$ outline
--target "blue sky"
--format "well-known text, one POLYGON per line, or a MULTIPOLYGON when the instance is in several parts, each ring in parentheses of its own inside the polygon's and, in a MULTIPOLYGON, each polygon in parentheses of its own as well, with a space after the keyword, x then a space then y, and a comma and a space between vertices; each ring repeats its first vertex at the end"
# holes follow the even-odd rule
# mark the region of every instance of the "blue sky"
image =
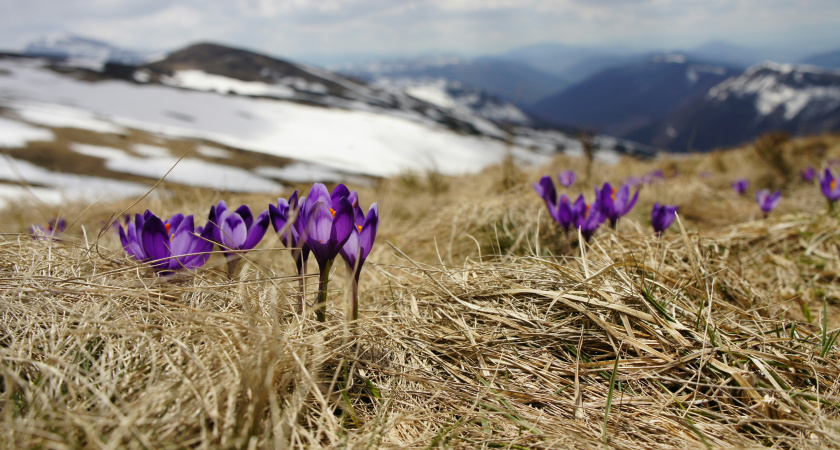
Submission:
POLYGON ((168 50, 199 41, 214 41, 304 60, 310 55, 332 55, 339 58, 351 54, 408 55, 446 53, 469 55, 494 54, 531 43, 548 42, 589 46, 619 46, 634 50, 691 48, 709 40, 723 40, 747 47, 774 47, 808 53, 840 48, 840 0, 421 0, 0 0, 0 49, 19 49, 35 38, 62 30, 103 40, 131 49, 168 50))

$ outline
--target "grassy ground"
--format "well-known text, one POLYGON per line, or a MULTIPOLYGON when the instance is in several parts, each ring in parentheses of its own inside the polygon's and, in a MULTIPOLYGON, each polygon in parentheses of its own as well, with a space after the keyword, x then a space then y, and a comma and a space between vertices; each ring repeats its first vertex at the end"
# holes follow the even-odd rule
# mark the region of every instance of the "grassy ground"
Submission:
MULTIPOLYGON (((221 199, 260 210, 274 199, 177 188, 168 195, 110 205, 66 205, 61 209, 13 207, 4 212, 0 249, 0 440, 10 447, 73 448, 185 448, 342 447, 567 448, 840 447, 840 354, 832 340, 840 323, 840 219, 830 215, 816 185, 799 182, 796 172, 809 163, 818 166, 840 157, 837 135, 792 141, 762 142, 735 151, 597 166, 579 189, 591 199, 592 185, 661 169, 669 178, 642 189, 638 205, 616 230, 600 230, 589 247, 567 242, 554 228, 530 183, 567 167, 584 172, 584 161, 560 156, 548 166, 534 171, 499 165, 474 176, 446 177, 435 174, 406 174, 360 190, 363 207, 376 200, 382 213, 379 238, 361 280, 361 320, 347 323, 344 264, 334 272, 326 325, 295 313, 298 283, 288 251, 271 234, 248 258, 239 277, 228 280, 221 255, 193 274, 163 280, 127 259, 114 232, 100 232, 103 222, 127 208, 167 215, 180 211, 205 217, 210 205, 221 199), (737 178, 750 178, 752 186, 783 189, 782 204, 764 220, 751 196, 739 197, 728 185, 737 178), (63 241, 34 241, 20 231, 59 213, 72 223, 63 241), (653 202, 680 204, 680 220, 659 240, 650 230, 649 215, 653 202)), ((318 280, 307 278, 310 301, 318 280)))

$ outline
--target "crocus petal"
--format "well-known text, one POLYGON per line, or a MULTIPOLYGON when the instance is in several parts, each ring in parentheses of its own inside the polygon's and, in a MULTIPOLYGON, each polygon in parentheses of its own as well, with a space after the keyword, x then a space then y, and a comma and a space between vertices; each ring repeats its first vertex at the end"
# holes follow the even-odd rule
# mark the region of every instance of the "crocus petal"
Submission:
POLYGON ((268 210, 264 210, 253 223, 253 224, 248 230, 247 237, 240 248, 244 250, 249 250, 254 248, 258 244, 265 234, 269 225, 269 214, 268 210))
POLYGON ((306 241, 320 267, 324 267, 325 262, 329 259, 330 249, 329 241, 332 230, 333 217, 329 207, 325 202, 318 202, 308 207, 307 215, 306 241))
POLYGON ((378 229, 378 218, 379 212, 377 203, 373 203, 369 211, 361 230, 360 235, 361 258, 364 259, 369 255, 376 237, 378 229))
POLYGON ((343 246, 348 239, 353 229, 356 229, 353 208, 348 199, 345 197, 338 199, 338 203, 333 205, 335 213, 332 230, 330 238, 332 247, 330 253, 330 259, 335 258, 338 254, 339 249, 343 246))
POLYGON ((639 194, 639 190, 637 189, 634 196, 625 206, 621 215, 625 215, 633 208, 636 203, 638 199, 639 194))
POLYGON ((239 250, 247 237, 247 229, 245 224, 241 217, 238 214, 225 211, 220 218, 221 222, 221 242, 220 242, 225 249, 234 250, 239 250))
POLYGON ((250 209, 247 205, 241 205, 235 212, 240 215, 240 216, 244 222, 247 229, 250 229, 253 223, 254 219, 252 213, 250 209))
POLYGON ((333 204, 337 202, 339 198, 345 197, 346 198, 350 196, 351 194, 350 190, 343 184, 339 183, 333 190, 330 196, 331 204, 333 204))
MULTIPOLYGON (((146 219, 143 228, 142 240, 141 244, 149 260, 154 261, 163 260, 170 257, 172 254, 169 248, 169 238, 164 225, 160 218, 154 215, 146 219)), ((166 261, 160 261, 152 264, 159 269, 166 268, 170 262, 166 261)))
POLYGON ((545 201, 547 205, 552 205, 556 204, 557 198, 556 190, 550 176, 543 176, 538 183, 533 183, 534 188, 540 197, 545 201))
POLYGON ((314 207, 315 203, 321 202, 325 204, 329 208, 332 203, 329 191, 327 190, 326 186, 321 183, 314 183, 311 188, 309 194, 305 200, 305 208, 308 210, 314 207))
POLYGON ((359 233, 357 229, 352 231, 348 239, 340 249, 339 253, 345 261, 351 270, 356 270, 358 266, 356 266, 360 256, 361 250, 359 239, 359 233))

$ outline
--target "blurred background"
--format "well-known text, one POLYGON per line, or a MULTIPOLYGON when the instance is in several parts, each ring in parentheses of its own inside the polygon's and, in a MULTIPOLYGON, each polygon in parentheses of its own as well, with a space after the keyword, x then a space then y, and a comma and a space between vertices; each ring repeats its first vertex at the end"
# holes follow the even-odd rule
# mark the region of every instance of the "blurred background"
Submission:
POLYGON ((835 0, 778 1, 602 0, 385 1, 373 0, 278 1, 0 0, 0 145, 4 153, 0 167, 0 202, 14 202, 27 196, 49 204, 73 198, 92 200, 108 195, 139 196, 166 174, 166 183, 235 192, 275 193, 294 183, 349 181, 364 184, 379 177, 430 170, 446 174, 471 173, 510 157, 519 164, 542 164, 559 152, 582 154, 581 137, 595 147, 602 162, 616 161, 622 154, 649 157, 661 152, 702 152, 737 146, 773 131, 806 136, 840 129, 840 7, 835 0))

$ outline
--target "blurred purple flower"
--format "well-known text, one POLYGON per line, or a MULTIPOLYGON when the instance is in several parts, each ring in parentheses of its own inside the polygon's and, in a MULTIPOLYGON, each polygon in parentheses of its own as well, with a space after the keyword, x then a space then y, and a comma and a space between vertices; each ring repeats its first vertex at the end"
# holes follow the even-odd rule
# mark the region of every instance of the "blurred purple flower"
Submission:
POLYGON ((813 181, 816 175, 816 172, 813 166, 808 166, 800 172, 801 179, 805 182, 809 183, 813 181))
POLYGON ((781 193, 778 191, 770 195, 770 191, 766 189, 763 189, 756 192, 756 200, 763 213, 765 218, 769 215, 769 214, 778 204, 780 200, 781 193))
POLYGON ((651 221, 654 230, 658 236, 661 236, 668 227, 672 224, 676 217, 676 212, 679 206, 673 205, 660 205, 659 203, 655 203, 652 210, 651 221))
POLYGON ((598 204, 597 200, 591 205, 586 204, 581 195, 576 202, 576 206, 581 205, 576 208, 576 226, 587 243, 591 238, 606 218, 598 204))
POLYGON ((732 188, 740 195, 744 195, 747 190, 749 186, 749 181, 745 179, 739 179, 732 183, 732 188))
POLYGON ((134 222, 126 223, 126 229, 119 225, 120 240, 127 253, 135 259, 142 262, 150 262, 153 269, 163 274, 171 273, 179 269, 195 269, 205 264, 209 257, 213 247, 211 226, 195 228, 193 215, 187 216, 178 213, 165 222, 148 210, 142 215, 136 213, 134 222))
POLYGON ((833 211, 834 205, 840 198, 840 186, 837 179, 833 174, 830 169, 826 168, 823 176, 820 177, 820 189, 827 200, 829 205, 829 211, 833 211))
POLYGON ((575 215, 569 197, 564 194, 557 201, 556 205, 549 205, 549 212, 553 219, 563 228, 564 233, 568 238, 568 232, 571 226, 575 221, 575 215))
POLYGON ((550 176, 543 176, 538 183, 533 183, 533 186, 538 195, 543 199, 550 211, 557 202, 557 195, 555 187, 550 176))
POLYGON ((638 198, 639 190, 637 189, 634 196, 630 199, 630 187, 626 184, 617 190, 610 185, 610 183, 605 183, 599 192, 597 186, 595 190, 596 198, 594 204, 598 206, 601 213, 606 219, 609 219, 611 227, 615 228, 619 219, 630 211, 634 206, 638 198))
POLYGON ((631 176, 625 179, 623 184, 632 188, 640 186, 644 184, 649 184, 648 182, 647 175, 643 176, 631 176))
POLYGON ((561 185, 567 188, 572 186, 576 180, 576 173, 570 170, 566 170, 558 174, 557 177, 558 180, 561 185))
POLYGON ((54 218, 49 220, 46 227, 44 227, 39 224, 34 224, 29 227, 29 234, 36 240, 61 240, 57 237, 66 230, 66 221, 62 218, 58 219, 54 218))

